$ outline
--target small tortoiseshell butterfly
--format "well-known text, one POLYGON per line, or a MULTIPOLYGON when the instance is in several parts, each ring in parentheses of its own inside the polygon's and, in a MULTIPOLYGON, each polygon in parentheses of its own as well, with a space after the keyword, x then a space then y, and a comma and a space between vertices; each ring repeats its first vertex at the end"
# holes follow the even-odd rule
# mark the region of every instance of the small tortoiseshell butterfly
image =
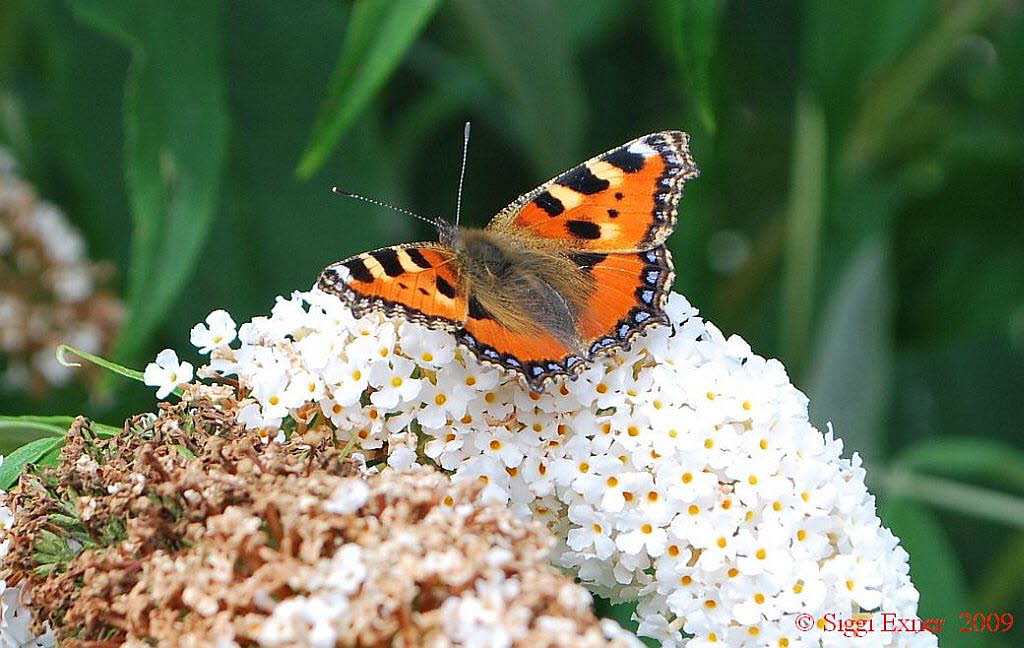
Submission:
POLYGON ((342 297, 358 317, 372 310, 452 332, 460 343, 483 361, 520 373, 533 390, 541 391, 554 376, 576 374, 595 354, 626 345, 649 325, 668 322, 663 310, 673 278, 671 256, 664 243, 675 227, 684 182, 699 175, 688 149, 688 134, 676 130, 649 134, 598 156, 558 176, 514 201, 480 230, 437 221, 441 242, 408 243, 367 252, 328 266, 319 277, 319 289, 342 297))

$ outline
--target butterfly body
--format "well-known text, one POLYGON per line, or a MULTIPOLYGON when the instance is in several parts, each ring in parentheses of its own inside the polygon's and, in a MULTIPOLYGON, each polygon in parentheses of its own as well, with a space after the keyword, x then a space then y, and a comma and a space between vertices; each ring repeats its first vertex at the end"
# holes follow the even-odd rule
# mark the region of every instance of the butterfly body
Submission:
POLYGON ((340 296, 358 316, 373 310, 451 331, 462 345, 483 361, 520 373, 532 389, 540 390, 555 376, 577 373, 596 354, 625 345, 649 326, 666 321, 662 310, 674 275, 670 255, 663 243, 675 226, 677 205, 684 181, 697 175, 684 133, 670 131, 641 137, 567 171, 510 204, 483 229, 441 226, 440 242, 404 244, 360 254, 325 268, 317 285, 323 290, 340 296))
POLYGON ((558 243, 525 235, 486 229, 466 229, 456 230, 451 243, 463 272, 465 293, 469 296, 467 317, 478 319, 489 317, 511 332, 522 334, 551 334, 575 353, 589 356, 578 331, 579 315, 593 291, 593 280, 582 273, 558 243))

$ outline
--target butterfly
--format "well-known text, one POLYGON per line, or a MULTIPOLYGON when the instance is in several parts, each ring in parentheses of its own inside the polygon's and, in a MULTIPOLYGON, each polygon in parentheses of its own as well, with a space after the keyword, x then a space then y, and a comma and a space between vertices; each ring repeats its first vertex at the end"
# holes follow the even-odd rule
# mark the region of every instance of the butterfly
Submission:
POLYGON ((358 318, 373 311, 451 332, 463 347, 483 362, 520 374, 533 391, 542 391, 557 376, 578 374, 593 358, 612 349, 628 347, 634 337, 652 325, 667 323, 664 308, 674 275, 670 253, 664 245, 675 226, 684 183, 699 174, 688 148, 689 136, 676 130, 645 135, 582 163, 518 198, 495 216, 485 228, 468 228, 436 220, 440 242, 407 243, 365 252, 326 267, 319 278, 318 287, 343 299, 358 318))

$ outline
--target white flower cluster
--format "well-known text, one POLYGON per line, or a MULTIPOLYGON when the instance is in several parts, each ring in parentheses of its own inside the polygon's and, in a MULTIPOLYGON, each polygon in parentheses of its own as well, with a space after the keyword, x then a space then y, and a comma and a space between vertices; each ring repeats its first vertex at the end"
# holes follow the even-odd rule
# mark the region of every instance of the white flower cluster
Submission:
POLYGON ((680 295, 671 295, 666 309, 672 325, 648 330, 629 350, 598 359, 579 376, 534 394, 517 378, 484 365, 458 348, 450 334, 372 315, 357 320, 338 299, 315 290, 279 299, 269 317, 257 317, 237 330, 227 314, 219 311, 193 330, 193 343, 212 357, 199 375, 235 375, 248 394, 239 413, 239 420, 274 437, 286 416, 308 422, 319 416, 330 420, 342 440, 353 437, 364 450, 388 448, 391 468, 408 468, 415 448, 459 479, 481 480, 485 498, 507 502, 516 512, 544 520, 563 541, 554 558, 596 592, 616 600, 638 600, 639 632, 671 646, 935 646, 934 635, 872 632, 859 639, 834 631, 822 619, 827 614, 844 619, 874 611, 914 617, 919 596, 908 576, 908 555, 879 520, 858 458, 842 459, 842 442, 813 428, 808 419, 806 397, 791 384, 781 363, 756 356, 737 335, 727 339, 680 295), (808 615, 817 622, 807 631, 798 621, 808 615))
POLYGON ((338 628, 346 625, 345 620, 349 613, 349 599, 359 588, 368 572, 363 562, 362 549, 359 545, 350 543, 339 548, 331 558, 321 560, 311 575, 305 574, 292 585, 296 591, 308 593, 290 597, 280 602, 266 601, 273 610, 270 616, 262 625, 258 638, 262 647, 307 645, 316 648, 331 648, 344 638, 338 635, 338 628))
POLYGON ((85 239, 57 206, 38 199, 32 186, 17 176, 13 158, 0 148, 0 357, 0 365, 6 364, 6 369, 0 373, 0 383, 18 390, 33 389, 39 393, 41 385, 60 386, 68 383, 74 374, 72 369, 57 361, 56 350, 60 344, 66 343, 91 353, 102 353, 114 333, 121 318, 121 302, 101 289, 106 268, 88 259, 85 239))
MULTIPOLYGON (((38 636, 30 630, 32 619, 24 600, 21 588, 16 586, 8 587, 4 580, 0 580, 0 648, 49 648, 55 645, 55 635, 49 630, 42 635, 38 636)), ((4 498, 4 491, 0 490, 0 537, 5 536, 14 519, 11 511, 6 504, 4 498)), ((9 551, 10 540, 5 537, 0 544, 0 563, 9 551)), ((4 457, 0 456, 0 465, 4 457)))

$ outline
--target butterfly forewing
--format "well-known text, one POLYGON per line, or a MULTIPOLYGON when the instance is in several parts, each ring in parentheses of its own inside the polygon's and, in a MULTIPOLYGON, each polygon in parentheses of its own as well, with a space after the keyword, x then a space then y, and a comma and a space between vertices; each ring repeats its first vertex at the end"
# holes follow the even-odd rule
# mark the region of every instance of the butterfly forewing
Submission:
POLYGON ((358 317, 375 309, 389 316, 399 315, 411 321, 454 331, 461 328, 467 313, 467 301, 456 252, 449 247, 436 243, 414 243, 383 248, 360 254, 327 267, 321 275, 318 285, 321 290, 338 295, 349 304, 358 317))
POLYGON ((662 244, 675 227, 678 202, 685 182, 699 173, 688 150, 688 135, 677 131, 667 131, 642 137, 598 156, 560 175, 520 198, 496 216, 488 227, 495 230, 522 231, 537 238, 564 242, 565 246, 580 250, 600 252, 619 252, 647 250, 662 244))

